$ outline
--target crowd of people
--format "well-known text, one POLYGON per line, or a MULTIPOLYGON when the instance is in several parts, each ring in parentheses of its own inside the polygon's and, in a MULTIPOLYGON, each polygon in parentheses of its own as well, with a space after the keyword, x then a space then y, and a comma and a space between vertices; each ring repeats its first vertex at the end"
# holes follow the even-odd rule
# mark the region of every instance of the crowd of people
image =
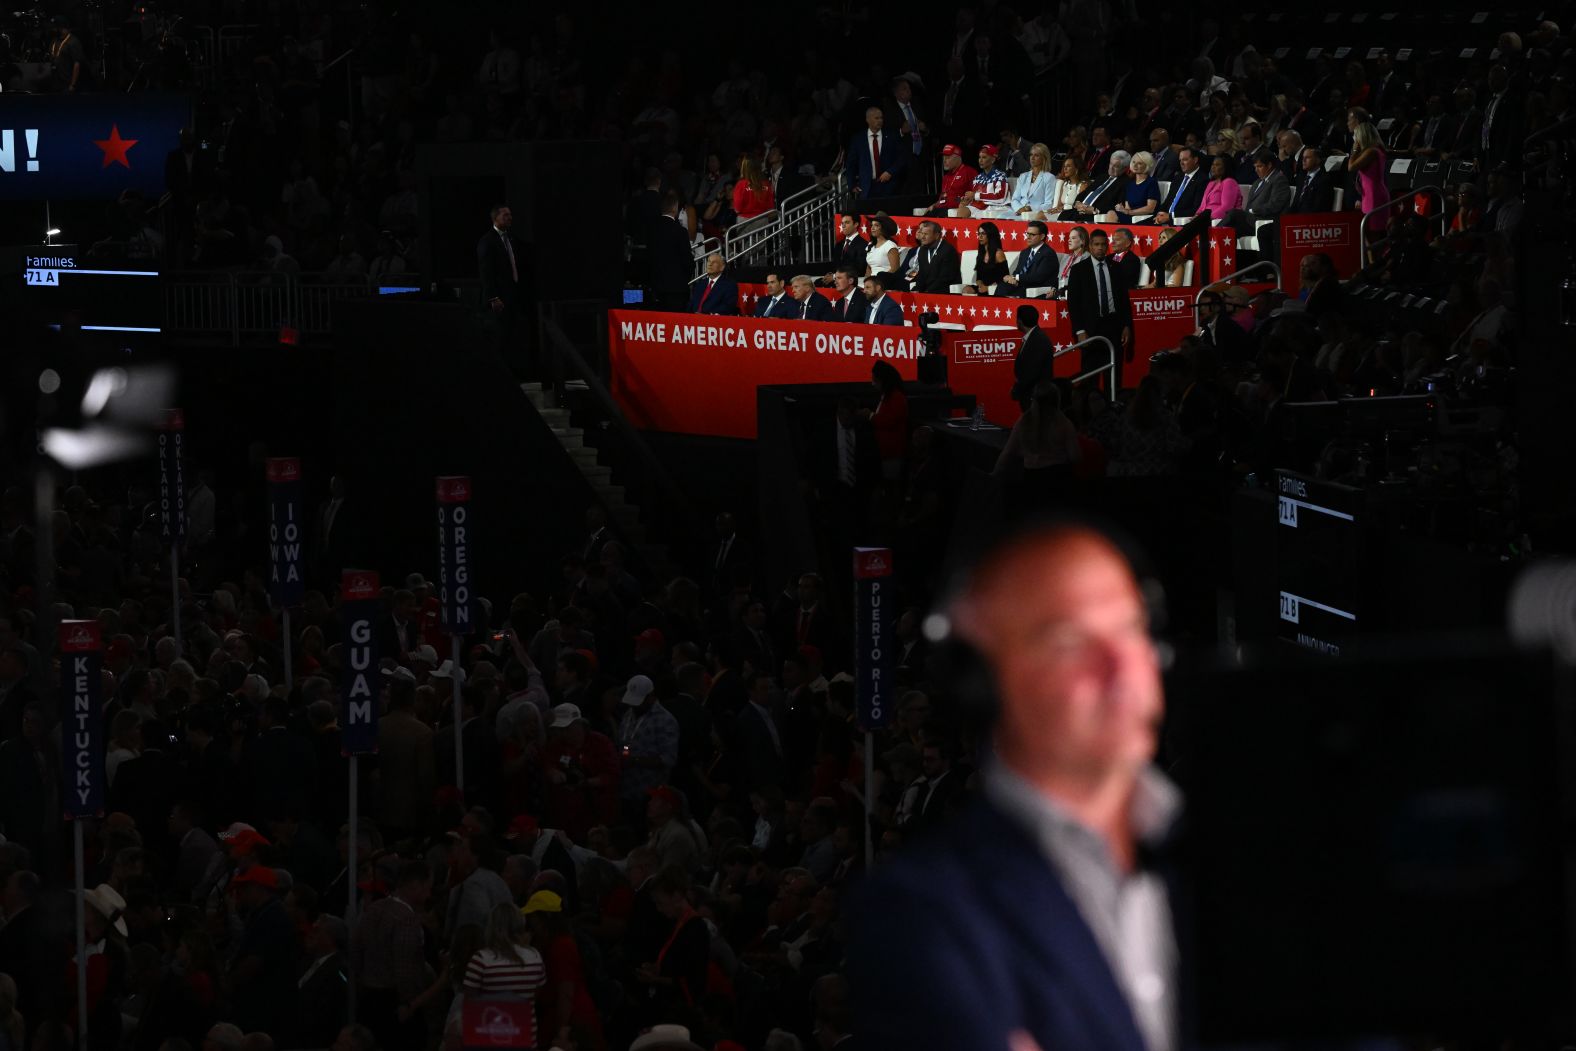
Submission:
MULTIPOLYGON (((454 663, 421 566, 383 593, 378 754, 360 758, 354 872, 339 697, 347 666, 334 566, 321 566, 288 632, 259 572, 265 549, 215 551, 210 489, 188 534, 211 555, 181 584, 179 632, 147 493, 88 475, 49 518, 52 589, 42 607, 31 499, 18 487, 0 498, 0 1048, 54 1051, 77 1040, 76 969, 87 970, 87 1046, 104 1051, 460 1048, 479 1005, 503 1005, 541 1048, 851 1047, 853 996, 844 973, 846 895, 866 869, 942 823, 972 796, 983 747, 919 629, 931 595, 919 580, 896 618, 897 719, 874 735, 873 784, 855 715, 851 624, 841 596, 814 572, 770 582, 758 547, 725 514, 708 561, 671 580, 643 578, 596 513, 576 550, 556 552, 562 583, 549 594, 490 594, 454 663), (87 822, 86 871, 74 873, 60 803, 63 737, 52 623, 95 619, 103 634, 107 813, 87 822), (87 886, 88 958, 75 959, 70 885, 87 886)), ((1334 200, 1325 158, 1348 156, 1347 208, 1381 201, 1389 155, 1475 164, 1474 179, 1457 184, 1444 238, 1408 212, 1372 267, 1385 280, 1447 286, 1443 327, 1379 332, 1353 322, 1329 260, 1309 259, 1290 298, 1221 286, 1205 293, 1198 333, 1158 360, 1122 406, 1062 382, 1031 382, 999 469, 1055 478, 1173 473, 1224 478, 1285 462, 1276 413, 1321 393, 1410 391, 1445 373, 1476 380, 1512 356, 1520 141, 1569 115, 1569 41, 1552 22, 1500 41, 1492 65, 1419 69, 1384 56, 1316 66, 1297 84, 1227 27, 1150 72, 1126 63, 1112 7, 1076 1, 1027 20, 1003 4, 963 11, 920 73, 848 67, 816 54, 787 90, 734 57, 717 84, 699 83, 674 49, 598 74, 591 36, 566 12, 520 40, 499 28, 475 54, 443 50, 379 15, 359 31, 353 112, 332 120, 317 67, 352 24, 295 11, 247 55, 247 86, 169 159, 169 256, 183 266, 392 274, 417 254, 415 143, 617 136, 637 199, 628 233, 641 241, 654 217, 679 220, 689 245, 843 169, 866 199, 912 197, 947 215, 1167 223, 1214 189, 1218 208, 1256 218, 1334 200), (1062 67, 1093 114, 1065 132, 1028 127, 1033 76, 1062 67)), ((839 405, 835 458, 816 495, 826 515, 869 517, 873 534, 933 555, 942 532, 932 432, 909 422, 901 384, 878 372, 875 411, 839 405)), ((919 262, 878 238, 852 247, 836 288, 919 262)), ((779 274, 773 297, 787 311, 816 295, 810 275, 779 274)), ((998 280, 1030 285, 983 230, 981 256, 998 280)), ((735 300, 719 259, 691 308, 735 300)), ((886 284, 874 280, 862 308, 874 322, 886 284)))

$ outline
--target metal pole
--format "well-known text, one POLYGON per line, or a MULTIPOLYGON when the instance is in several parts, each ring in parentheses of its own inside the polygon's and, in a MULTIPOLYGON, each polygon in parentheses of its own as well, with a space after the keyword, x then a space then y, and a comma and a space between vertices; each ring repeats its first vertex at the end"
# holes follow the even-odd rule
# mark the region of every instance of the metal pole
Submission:
POLYGON ((76 969, 77 1021, 77 1047, 87 1047, 88 1013, 88 966, 85 921, 85 852, 82 819, 73 820, 73 842, 75 881, 76 969))
POLYGON ((55 559, 52 533, 55 481, 53 464, 41 454, 37 461, 37 475, 35 481, 35 521, 37 630, 35 635, 41 655, 47 659, 54 651, 57 633, 53 606, 55 601, 55 559))
POLYGON ((864 788, 865 834, 865 866, 867 870, 872 867, 874 858, 873 827, 874 803, 873 797, 874 777, 874 735, 872 731, 866 731, 864 745, 864 769, 865 773, 864 788))
MULTIPOLYGON (((353 752, 349 757, 348 817, 347 902, 345 917, 347 929, 353 931, 356 921, 356 902, 358 877, 358 846, 359 824, 358 806, 359 782, 359 756, 353 752)), ((358 977, 354 970, 355 954, 349 954, 347 990, 347 1023, 354 1024, 356 1020, 356 989, 358 977)))
MULTIPOLYGON (((282 612, 282 633, 284 683, 288 693, 293 689, 292 664, 291 625, 290 610, 287 605, 282 612)), ((354 810, 355 798, 353 793, 350 806, 354 810)))
POLYGON ((172 631, 175 644, 177 657, 181 656, 183 651, 180 618, 179 570, 179 544, 172 541, 170 552, 170 562, 172 597, 172 631))
POLYGON ((462 703, 462 688, 460 678, 461 656, 461 639, 459 635, 451 635, 453 704, 455 769, 456 787, 464 799, 464 770, 463 745, 461 732, 463 724, 462 703))

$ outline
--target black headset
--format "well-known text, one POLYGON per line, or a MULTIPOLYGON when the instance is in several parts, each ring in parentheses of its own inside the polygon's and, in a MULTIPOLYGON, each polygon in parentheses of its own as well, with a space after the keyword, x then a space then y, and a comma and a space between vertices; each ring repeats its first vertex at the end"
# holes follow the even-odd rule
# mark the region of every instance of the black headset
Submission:
POLYGON ((937 674, 965 723, 981 727, 994 723, 1000 709, 994 674, 979 650, 959 635, 946 612, 990 555, 1013 543, 1035 535, 1072 530, 1090 532, 1108 542, 1123 556, 1134 575, 1146 608, 1150 633, 1155 642, 1162 669, 1169 667, 1172 651, 1163 634, 1166 626, 1166 600, 1163 585, 1153 571, 1151 561, 1125 530, 1098 516, 1081 512, 1060 511, 1030 515, 998 523, 977 553, 959 563, 935 608, 924 620, 924 633, 938 662, 937 674))

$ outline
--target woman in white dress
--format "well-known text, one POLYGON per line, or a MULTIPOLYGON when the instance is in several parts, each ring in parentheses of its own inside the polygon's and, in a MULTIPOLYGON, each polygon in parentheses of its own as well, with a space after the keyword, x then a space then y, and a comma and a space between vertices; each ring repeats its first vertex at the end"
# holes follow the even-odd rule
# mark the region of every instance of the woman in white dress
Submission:
MULTIPOLYGON (((884 214, 877 214, 871 221, 870 226, 873 242, 867 253, 867 267, 866 276, 876 276, 896 273, 900 264, 900 253, 894 239, 897 231, 896 221, 884 214)), ((882 279, 883 288, 888 286, 888 280, 882 279)))
POLYGON ((1059 179, 1056 185, 1050 207, 1045 210, 1054 217, 1073 207, 1088 180, 1083 174, 1075 160, 1070 157, 1064 160, 1059 179))
POLYGON ((1057 194, 1059 181, 1049 170, 1051 158, 1049 147, 1043 143, 1036 143, 1030 150, 1030 171, 1020 176, 1010 204, 1014 218, 1028 220, 1052 218, 1060 212, 1052 210, 1057 194))

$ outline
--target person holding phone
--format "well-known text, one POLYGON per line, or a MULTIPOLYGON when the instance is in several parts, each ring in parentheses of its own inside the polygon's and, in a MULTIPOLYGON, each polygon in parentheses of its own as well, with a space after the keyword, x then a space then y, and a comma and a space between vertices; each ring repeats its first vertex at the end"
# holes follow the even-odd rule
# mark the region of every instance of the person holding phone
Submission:
POLYGON ((646 675, 635 675, 627 681, 622 701, 625 710, 617 731, 622 763, 619 794, 626 818, 638 828, 644 825, 649 790, 666 784, 677 760, 680 734, 678 720, 657 700, 654 682, 646 675))

